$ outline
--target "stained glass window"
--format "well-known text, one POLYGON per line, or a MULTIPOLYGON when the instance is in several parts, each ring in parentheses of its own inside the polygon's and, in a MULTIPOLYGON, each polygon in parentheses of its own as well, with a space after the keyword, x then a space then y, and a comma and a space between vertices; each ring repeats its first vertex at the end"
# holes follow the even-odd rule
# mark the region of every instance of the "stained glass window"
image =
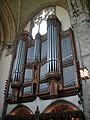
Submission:
POLYGON ((33 21, 33 25, 32 34, 33 38, 35 38, 35 36, 39 31, 41 35, 46 34, 47 30, 47 19, 49 15, 54 14, 55 14, 55 7, 48 7, 50 8, 43 9, 43 10, 38 13, 40 14, 38 14, 34 17, 32 21, 33 21), (43 30, 43 28, 44 28, 44 29, 43 30))

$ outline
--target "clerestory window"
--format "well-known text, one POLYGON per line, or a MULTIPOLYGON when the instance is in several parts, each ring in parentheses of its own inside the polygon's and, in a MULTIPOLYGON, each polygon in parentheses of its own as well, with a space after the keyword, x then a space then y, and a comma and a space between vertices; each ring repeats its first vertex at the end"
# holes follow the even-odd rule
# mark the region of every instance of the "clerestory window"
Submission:
POLYGON ((17 41, 17 46, 13 56, 12 64, 8 86, 6 97, 7 98, 12 98, 12 101, 30 101, 34 100, 36 96, 38 96, 43 99, 47 99, 58 97, 66 96, 76 94, 79 90, 79 84, 78 71, 77 60, 75 50, 75 46, 73 36, 73 32, 71 28, 64 30, 62 28, 62 22, 58 19, 57 14, 56 7, 49 7, 39 12, 30 22, 30 24, 29 31, 24 31, 20 36, 17 41), (21 98, 26 98, 22 100, 21 99, 21 98))

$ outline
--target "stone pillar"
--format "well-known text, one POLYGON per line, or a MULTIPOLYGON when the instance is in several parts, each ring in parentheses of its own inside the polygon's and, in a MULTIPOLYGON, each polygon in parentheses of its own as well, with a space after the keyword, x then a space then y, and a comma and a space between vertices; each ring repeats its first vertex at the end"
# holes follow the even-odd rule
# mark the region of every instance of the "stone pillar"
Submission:
MULTIPOLYGON (((73 30, 74 34, 74 38, 76 46, 76 49, 77 57, 80 63, 80 67, 82 67, 82 65, 86 66, 88 68, 89 72, 90 75, 90 19, 87 8, 86 9, 86 5, 82 6, 81 1, 79 0, 78 1, 74 0, 72 0, 72 4, 72 5, 71 5, 71 2, 68 0, 68 2, 67 0, 70 14, 71 23, 73 30), (75 2, 76 1, 77 3, 77 7, 76 9, 75 2), (73 11, 77 13, 75 15, 73 12, 73 11), (71 6, 74 5, 73 6, 73 7, 71 6)), ((86 119, 86 120, 90 120, 90 79, 88 79, 86 84, 83 80, 82 82, 82 86, 83 100, 83 109, 86 119)))

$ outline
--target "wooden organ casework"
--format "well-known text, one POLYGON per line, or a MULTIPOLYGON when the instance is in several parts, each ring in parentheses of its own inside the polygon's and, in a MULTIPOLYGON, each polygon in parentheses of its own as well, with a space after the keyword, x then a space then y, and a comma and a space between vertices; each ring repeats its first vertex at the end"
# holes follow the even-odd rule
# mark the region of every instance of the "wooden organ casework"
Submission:
POLYGON ((41 37, 40 33, 37 33, 35 37, 35 42, 34 55, 34 62, 32 64, 32 83, 33 87, 32 85, 33 91, 32 89, 34 96, 36 93, 37 95, 39 91, 38 91, 40 76, 40 57, 41 43, 41 37))
POLYGON ((49 87, 50 95, 58 95, 58 91, 59 85, 61 81, 60 78, 61 78, 59 69, 60 65, 59 52, 58 44, 59 40, 59 35, 61 27, 61 24, 57 17, 54 15, 50 15, 48 18, 47 23, 47 27, 48 25, 47 30, 47 42, 48 46, 47 61, 47 71, 48 73, 46 77, 49 82, 49 87))
POLYGON ((49 99, 74 95, 78 93, 80 88, 79 83, 79 76, 78 67, 75 50, 74 42, 73 37, 73 33, 71 29, 71 28, 65 31, 61 31, 61 23, 58 18, 54 15, 50 15, 47 20, 47 33, 44 35, 42 35, 38 32, 35 37, 35 39, 32 39, 29 32, 25 31, 21 34, 17 40, 16 45, 16 47, 13 54, 13 57, 11 65, 9 78, 7 84, 5 96, 5 100, 9 102, 10 103, 17 103, 22 102, 33 101, 37 96, 41 98, 42 99, 49 99))

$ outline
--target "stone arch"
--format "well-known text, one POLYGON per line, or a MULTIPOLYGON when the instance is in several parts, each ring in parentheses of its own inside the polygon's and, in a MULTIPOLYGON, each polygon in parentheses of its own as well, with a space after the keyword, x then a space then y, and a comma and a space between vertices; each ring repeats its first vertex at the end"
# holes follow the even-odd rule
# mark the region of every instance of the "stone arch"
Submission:
POLYGON ((18 115, 24 115, 29 116, 34 113, 30 110, 32 109, 30 109, 24 105, 19 105, 15 107, 9 114, 9 115, 13 115, 17 116, 18 115))
POLYGON ((3 39, 4 40, 1 40, 7 43, 14 41, 15 37, 15 23, 12 12, 9 7, 7 3, 5 2, 7 1, 2 1, 0 5, 0 13, 1 19, 0 20, 2 27, 2 28, 4 32, 3 33, 3 37, 2 35, 3 39))
POLYGON ((43 113, 47 113, 56 112, 65 112, 72 111, 76 111, 80 110, 77 106, 72 103, 69 102, 65 100, 58 100, 52 103, 44 109, 43 113))
MULTIPOLYGON (((40 12, 41 10, 45 8, 50 7, 50 6, 60 6, 65 9, 66 11, 68 11, 68 6, 66 1, 62 1, 62 0, 55 0, 55 1, 51 1, 49 2, 49 0, 47 0, 45 1, 45 0, 42 0, 42 1, 36 3, 36 4, 34 4, 35 6, 32 8, 32 6, 30 7, 32 9, 32 11, 28 11, 29 14, 28 14, 28 16, 25 17, 23 21, 23 23, 21 23, 22 24, 19 33, 21 33, 30 20, 30 19, 32 19, 33 17, 40 12), (31 12, 31 13, 30 12, 31 12), (26 17, 27 17, 27 18, 26 17), (25 19, 26 18, 26 19, 25 19)), ((28 4, 30 4, 28 3, 28 4)), ((28 6, 28 5, 27 5, 28 6)), ((22 6, 23 7, 23 6, 22 6)), ((23 9, 23 8, 22 8, 23 9)))

